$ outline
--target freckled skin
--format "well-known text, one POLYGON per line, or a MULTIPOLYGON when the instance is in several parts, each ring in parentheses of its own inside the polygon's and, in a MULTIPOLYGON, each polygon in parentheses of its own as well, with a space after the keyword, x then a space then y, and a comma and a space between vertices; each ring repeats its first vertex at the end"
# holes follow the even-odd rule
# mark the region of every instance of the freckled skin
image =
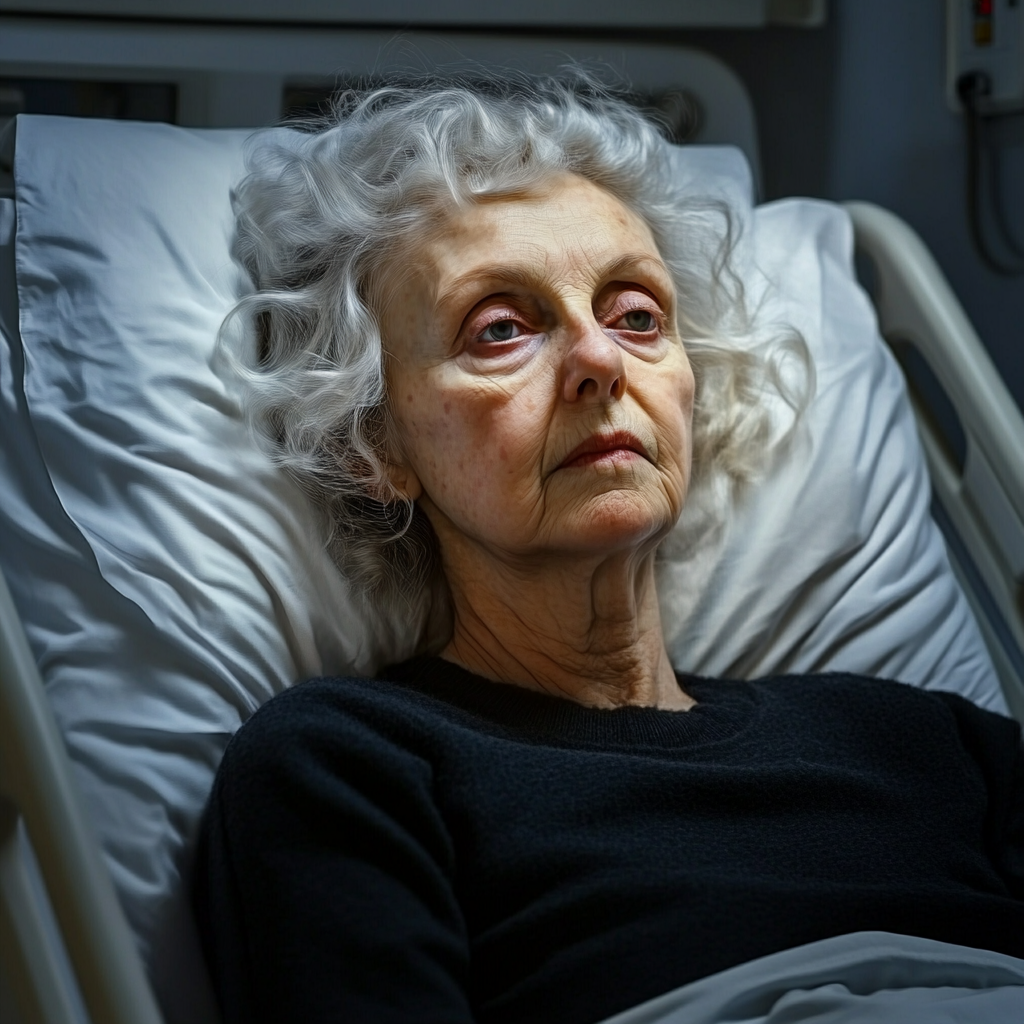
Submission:
POLYGON ((455 634, 443 655, 491 678, 554 692, 600 707, 633 702, 685 709, 693 702, 678 688, 664 649, 653 578, 653 551, 682 511, 690 474, 693 375, 676 329, 674 287, 646 224, 612 196, 581 178, 566 174, 531 196, 477 203, 453 215, 419 247, 413 273, 403 265, 392 302, 383 314, 391 393, 405 398, 392 404, 402 450, 391 455, 393 484, 420 504, 437 532, 455 607, 455 634), (595 436, 606 439, 595 451, 569 458, 595 436))

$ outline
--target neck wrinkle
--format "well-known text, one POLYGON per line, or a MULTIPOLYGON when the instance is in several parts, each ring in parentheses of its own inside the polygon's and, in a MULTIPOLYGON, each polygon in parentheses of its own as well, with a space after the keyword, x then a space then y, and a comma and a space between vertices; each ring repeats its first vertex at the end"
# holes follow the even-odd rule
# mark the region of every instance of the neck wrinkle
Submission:
POLYGON ((498 565, 493 573, 449 574, 454 614, 454 632, 440 656, 494 682, 514 684, 593 707, 651 706, 685 711, 695 703, 679 686, 665 648, 655 586, 652 551, 642 558, 617 557, 618 564, 599 563, 587 574, 554 569, 530 574, 506 572, 498 565))

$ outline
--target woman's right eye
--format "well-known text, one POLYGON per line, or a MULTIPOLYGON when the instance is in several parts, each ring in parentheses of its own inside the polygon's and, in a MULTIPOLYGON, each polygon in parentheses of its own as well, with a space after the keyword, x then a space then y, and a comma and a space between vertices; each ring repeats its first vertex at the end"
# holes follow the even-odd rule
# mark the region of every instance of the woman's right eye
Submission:
POLYGON ((505 319, 493 322, 481 333, 480 340, 494 342, 504 342, 512 340, 524 332, 515 320, 505 319))

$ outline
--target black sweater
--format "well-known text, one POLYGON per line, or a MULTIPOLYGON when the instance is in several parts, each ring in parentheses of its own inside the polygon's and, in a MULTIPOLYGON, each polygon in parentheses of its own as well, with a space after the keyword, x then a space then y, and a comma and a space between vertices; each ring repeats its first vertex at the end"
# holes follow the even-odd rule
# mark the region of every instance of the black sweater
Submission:
POLYGON ((603 711, 480 678, 437 659, 420 659, 388 671, 387 680, 325 679, 295 687, 265 705, 231 741, 206 816, 197 874, 195 907, 227 1024, 341 1022, 592 1022, 687 982, 752 958, 831 935, 874 928, 1024 955, 1024 777, 1018 725, 953 695, 842 675, 742 682, 681 678, 697 704, 689 713, 635 707, 603 711))

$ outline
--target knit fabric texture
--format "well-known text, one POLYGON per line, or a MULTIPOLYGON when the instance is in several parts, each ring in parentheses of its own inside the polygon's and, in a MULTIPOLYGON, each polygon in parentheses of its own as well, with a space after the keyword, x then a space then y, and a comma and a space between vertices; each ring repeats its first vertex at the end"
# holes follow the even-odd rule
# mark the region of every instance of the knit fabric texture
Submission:
POLYGON ((759 956, 829 936, 879 929, 1024 955, 1024 769, 1018 724, 950 694, 840 674, 733 681, 679 677, 697 704, 688 713, 633 706, 607 711, 478 677, 444 660, 424 657, 390 669, 380 679, 322 679, 300 684, 263 705, 228 746, 206 814, 196 871, 195 908, 226 1024, 287 1021, 430 1022, 593 1022, 690 981, 759 956))

